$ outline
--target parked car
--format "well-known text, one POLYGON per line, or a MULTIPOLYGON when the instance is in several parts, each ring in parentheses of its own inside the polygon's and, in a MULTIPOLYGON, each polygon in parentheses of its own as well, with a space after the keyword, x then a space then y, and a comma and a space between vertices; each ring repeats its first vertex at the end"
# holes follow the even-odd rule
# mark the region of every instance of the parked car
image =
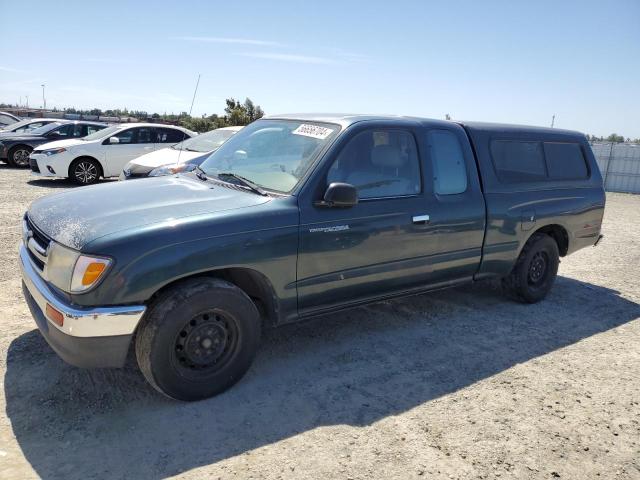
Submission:
POLYGON ((141 156, 131 161, 125 165, 120 175, 120 180, 125 180, 155 176, 168 175, 182 172, 200 164, 204 159, 238 131, 244 127, 241 126, 232 126, 215 129, 171 146, 141 156))
POLYGON ((65 139, 80 138, 96 132, 107 127, 107 124, 95 122, 60 120, 27 132, 17 133, 0 138, 0 160, 5 161, 10 165, 16 167, 29 167, 30 164, 29 157, 34 148, 39 145, 50 142, 65 139))
POLYGON ((155 388, 174 399, 195 400, 218 394, 239 380, 251 364, 259 344, 262 327, 279 325, 361 304, 491 278, 502 278, 506 293, 524 304, 543 300, 555 281, 560 258, 599 242, 605 201, 601 175, 585 135, 567 130, 477 123, 462 123, 403 117, 294 115, 257 120, 232 137, 192 173, 149 179, 143 182, 117 182, 36 199, 24 218, 20 259, 26 301, 45 339, 64 361, 83 367, 122 367, 132 342, 142 374, 155 388))
POLYGON ((4 127, 0 130, 0 138, 8 135, 12 135, 16 133, 25 133, 29 131, 34 129, 39 128, 50 123, 60 121, 60 119, 44 118, 29 118, 11 124, 4 127))
POLYGON ((17 117, 7 112, 0 111, 0 131, 5 127, 14 123, 20 122, 20 118, 17 117))
POLYGON ((197 134, 181 127, 176 126, 141 123, 132 123, 111 126, 80 139, 63 140, 44 144, 34 149, 30 157, 31 168, 34 174, 44 177, 69 178, 79 185, 86 185, 94 183, 101 177, 117 177, 126 163, 138 156, 182 141, 197 134))

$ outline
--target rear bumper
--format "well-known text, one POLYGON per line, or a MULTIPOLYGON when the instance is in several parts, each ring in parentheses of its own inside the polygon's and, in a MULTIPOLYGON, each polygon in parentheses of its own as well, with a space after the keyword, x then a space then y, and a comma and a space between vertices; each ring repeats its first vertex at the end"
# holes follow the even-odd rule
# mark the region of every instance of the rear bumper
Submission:
POLYGON ((144 306, 104 307, 89 309, 81 309, 69 304, 53 291, 40 276, 31 262, 25 247, 20 246, 20 261, 23 282, 22 286, 25 299, 40 331, 47 342, 64 361, 75 366, 89 368, 112 367, 120 367, 124 365, 133 333, 145 310, 144 306), (48 318, 45 313, 47 304, 63 314, 63 325, 59 326, 48 318))

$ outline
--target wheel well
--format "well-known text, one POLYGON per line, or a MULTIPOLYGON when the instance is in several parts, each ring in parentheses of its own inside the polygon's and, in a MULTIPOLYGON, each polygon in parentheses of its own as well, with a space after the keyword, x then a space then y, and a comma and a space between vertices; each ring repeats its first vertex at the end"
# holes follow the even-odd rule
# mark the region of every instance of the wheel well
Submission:
POLYGON ((30 146, 25 144, 16 144, 9 148, 9 153, 15 151, 17 148, 22 147, 26 148, 30 150, 33 150, 33 147, 30 146))
POLYGON ((83 159, 89 159, 94 161, 97 163, 99 170, 99 177, 104 177, 104 171, 102 165, 99 160, 98 160, 94 157, 89 156, 85 155, 77 158, 72 161, 69 166, 68 173, 68 177, 71 178, 72 174, 71 170, 74 165, 79 161, 83 159))
POLYGON ((568 234, 565 228, 556 224, 544 226, 533 233, 542 233, 548 235, 556 241, 558 248, 560 256, 565 256, 568 251, 569 241, 568 234))
POLYGON ((181 278, 170 283, 164 286, 154 294, 147 303, 151 302, 166 290, 189 278, 202 277, 211 277, 223 279, 235 285, 246 293, 255 304, 264 320, 266 325, 273 326, 278 323, 279 313, 278 301, 273 288, 270 282, 263 274, 251 269, 238 267, 215 270, 181 278))

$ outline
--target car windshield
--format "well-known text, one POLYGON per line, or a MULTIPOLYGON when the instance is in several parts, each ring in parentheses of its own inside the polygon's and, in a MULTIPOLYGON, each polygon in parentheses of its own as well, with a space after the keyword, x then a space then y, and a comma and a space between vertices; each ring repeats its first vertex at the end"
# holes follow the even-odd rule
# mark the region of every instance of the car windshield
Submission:
POLYGON ((38 136, 39 135, 43 135, 56 128, 64 124, 60 122, 53 122, 35 129, 29 131, 29 134, 38 136))
POLYGON ((122 129, 122 125, 117 125, 108 127, 101 130, 97 131, 82 138, 80 140, 86 141, 90 141, 99 139, 104 138, 113 134, 117 132, 122 129))
POLYGON ((226 142, 202 163, 201 168, 208 176, 231 173, 242 177, 265 189, 288 193, 294 188, 313 163, 319 153, 337 134, 339 127, 335 125, 289 120, 259 120, 244 128, 226 142))
POLYGON ((215 150, 237 132, 230 130, 217 129, 196 136, 183 141, 171 147, 177 150, 184 150, 203 153, 211 152, 215 150))

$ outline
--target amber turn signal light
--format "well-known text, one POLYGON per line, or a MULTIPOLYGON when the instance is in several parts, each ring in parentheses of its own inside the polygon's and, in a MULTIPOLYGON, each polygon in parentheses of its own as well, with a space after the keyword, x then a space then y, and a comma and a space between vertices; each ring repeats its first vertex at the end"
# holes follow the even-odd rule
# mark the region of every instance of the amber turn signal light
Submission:
POLYGON ((106 268, 106 263, 101 263, 93 262, 88 265, 83 275, 82 280, 82 285, 87 286, 92 285, 100 276, 106 268))
POLYGON ((64 323, 64 318, 63 314, 47 303, 46 306, 46 316, 55 323, 59 326, 62 327, 64 323))

